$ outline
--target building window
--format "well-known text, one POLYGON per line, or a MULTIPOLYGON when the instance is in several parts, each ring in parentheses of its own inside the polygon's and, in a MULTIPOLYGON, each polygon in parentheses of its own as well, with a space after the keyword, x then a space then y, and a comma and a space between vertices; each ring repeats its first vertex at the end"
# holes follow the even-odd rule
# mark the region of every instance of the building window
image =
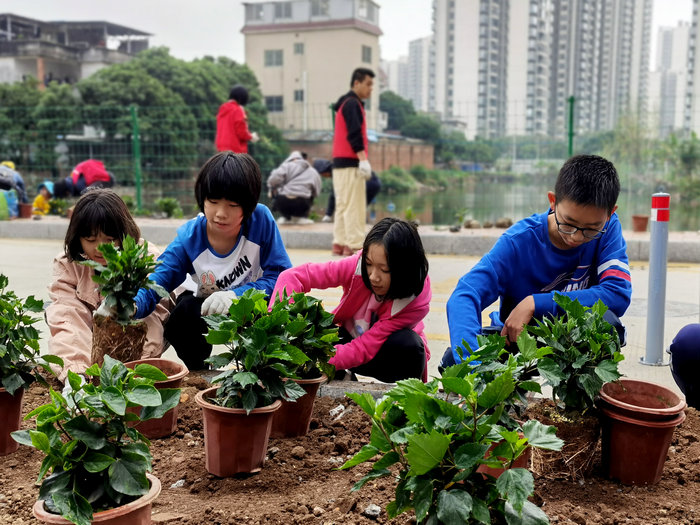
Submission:
POLYGON ((327 16, 329 11, 329 0, 311 0, 311 16, 327 16))
POLYGON ((292 18, 292 3, 288 1, 289 2, 275 2, 275 18, 278 19, 292 18))
POLYGON ((262 4, 250 4, 245 6, 246 11, 245 13, 246 21, 257 21, 263 19, 264 12, 262 4))
POLYGON ((304 100, 304 90, 295 90, 294 93, 294 101, 297 102, 303 102, 304 100))
POLYGON ((304 53, 304 43, 302 42, 296 42, 298 43, 294 43, 294 54, 299 55, 303 55, 304 53))
POLYGON ((371 64, 372 62, 372 48, 369 46, 364 46, 363 44, 362 49, 362 62, 368 63, 371 64))
POLYGON ((265 50, 264 55, 264 64, 266 67, 275 66, 283 66, 283 50, 265 50))
POLYGON ((265 96, 265 104, 268 112, 283 112, 283 96, 265 96))

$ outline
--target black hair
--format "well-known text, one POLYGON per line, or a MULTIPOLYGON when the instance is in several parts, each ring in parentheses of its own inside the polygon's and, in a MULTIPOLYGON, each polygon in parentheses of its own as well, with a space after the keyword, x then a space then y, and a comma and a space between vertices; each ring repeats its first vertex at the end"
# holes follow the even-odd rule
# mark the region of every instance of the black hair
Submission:
POLYGON ((101 232, 117 240, 119 244, 128 234, 138 242, 140 238, 140 230, 122 199, 114 190, 98 188, 89 188, 80 198, 73 209, 64 242, 64 250, 67 257, 72 261, 80 261, 85 260, 80 239, 96 235, 101 232))
POLYGON ((420 237, 415 224, 396 218, 389 217, 381 220, 375 224, 365 238, 363 245, 363 256, 361 266, 361 270, 363 281, 366 287, 371 290, 371 285, 367 271, 365 258, 371 245, 380 244, 384 247, 388 264, 391 274, 390 287, 384 299, 397 299, 418 295, 422 292, 425 280, 428 274, 428 263, 420 237))
POLYGON ((229 94, 229 99, 234 100, 240 105, 244 107, 247 103, 249 98, 249 93, 247 89, 243 86, 238 84, 238 85, 233 86, 229 94))
POLYGON ((257 163, 250 155, 243 153, 234 153, 230 151, 224 151, 216 154, 209 159, 200 170, 195 183, 195 197, 200 210, 204 213, 204 201, 208 199, 226 199, 241 205, 243 212, 244 220, 251 216, 259 200, 262 182, 261 172, 257 163))
POLYGON ((555 186, 555 195, 557 202, 568 200, 583 206, 592 206, 606 210, 608 214, 612 214, 620 192, 620 184, 617 172, 613 164, 609 161, 599 156, 593 155, 578 155, 572 157, 565 162, 559 172, 555 186))
POLYGON ((375 73, 371 69, 365 68, 356 68, 353 72, 351 77, 350 88, 354 87, 355 81, 362 82, 365 80, 365 77, 369 76, 374 79, 375 73))
POLYGON ((69 196, 70 191, 69 190, 68 184, 64 179, 54 182, 54 196, 57 198, 63 198, 69 196))
POLYGON ((332 162, 325 159, 318 158, 313 161, 313 166, 319 174, 328 173, 332 174, 333 166, 332 162))

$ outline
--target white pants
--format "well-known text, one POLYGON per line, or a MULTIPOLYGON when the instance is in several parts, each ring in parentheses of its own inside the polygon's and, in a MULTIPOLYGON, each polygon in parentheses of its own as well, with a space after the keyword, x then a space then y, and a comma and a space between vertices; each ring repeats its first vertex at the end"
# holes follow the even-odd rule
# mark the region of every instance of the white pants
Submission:
POLYGON ((333 186, 336 202, 333 237, 333 243, 350 247, 353 250, 361 249, 364 241, 365 234, 366 200, 365 179, 356 167, 334 168, 333 173, 333 186))

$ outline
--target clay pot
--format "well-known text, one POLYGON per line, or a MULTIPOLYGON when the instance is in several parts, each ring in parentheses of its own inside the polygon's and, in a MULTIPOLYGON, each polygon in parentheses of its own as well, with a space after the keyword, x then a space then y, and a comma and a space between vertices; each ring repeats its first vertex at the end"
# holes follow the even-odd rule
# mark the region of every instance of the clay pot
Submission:
POLYGON ((22 218, 27 219, 32 217, 32 213, 33 205, 30 203, 18 203, 19 213, 19 218, 22 218))
POLYGON ((18 448, 20 444, 11 437, 10 433, 19 429, 21 424, 22 401, 24 390, 21 388, 15 391, 14 395, 8 393, 5 388, 0 388, 0 420, 3 424, 0 430, 0 455, 6 455, 15 452, 18 448))
MULTIPOLYGON (((153 500, 160 494, 161 488, 161 482, 154 476, 148 473, 146 475, 152 485, 148 493, 138 499, 119 507, 99 512, 94 514, 92 524, 111 525, 147 525, 151 524, 151 509, 153 500)), ((39 520, 45 523, 54 524, 65 524, 69 525, 72 523, 59 515, 50 513, 45 509, 43 500, 37 500, 32 509, 34 516, 39 520)))
POLYGON ((617 386, 604 385, 598 402, 602 431, 602 466, 608 477, 618 480, 625 484, 654 484, 659 482, 662 476, 664 465, 674 429, 685 420, 685 401, 677 402, 679 397, 664 387, 648 382, 622 379, 617 386))
MULTIPOLYGON (((189 371, 184 364, 166 359, 160 358, 146 358, 125 363, 125 366, 132 369, 139 364, 149 364, 158 368, 168 376, 167 380, 156 382, 154 386, 158 389, 180 388, 183 380, 189 371)), ((155 439, 167 436, 173 433, 177 428, 177 416, 178 406, 175 406, 160 418, 150 419, 136 424, 136 429, 149 439, 155 439)), ((134 413, 140 413, 140 409, 133 407, 134 413)))
POLYGON ((305 436, 308 432, 316 395, 320 385, 327 380, 327 376, 323 373, 320 378, 295 380, 306 392, 306 394, 294 402, 289 402, 281 399, 282 406, 274 414, 271 431, 271 437, 276 438, 305 436))
POLYGON ((632 224, 634 232, 646 232, 649 220, 649 215, 632 215, 632 224))
POLYGON ((196 393, 195 401, 203 410, 205 453, 205 467, 208 472, 219 477, 228 477, 241 472, 252 473, 259 472, 263 466, 268 444, 274 412, 280 408, 282 402, 278 400, 270 405, 254 409, 248 415, 244 409, 221 407, 208 402, 207 399, 214 397, 218 387, 213 387, 196 393))
MULTIPOLYGON (((532 449, 529 445, 524 451, 508 468, 528 468, 532 452, 532 449)), ((497 479, 508 469, 506 468, 496 468, 481 464, 476 470, 476 472, 481 473, 485 479, 487 474, 497 479)), ((485 458, 489 458, 493 449, 503 442, 492 443, 485 455, 485 458)), ((524 434, 519 432, 520 439, 524 437, 524 434)), ((500 457, 498 459, 502 461, 505 459, 500 457)))

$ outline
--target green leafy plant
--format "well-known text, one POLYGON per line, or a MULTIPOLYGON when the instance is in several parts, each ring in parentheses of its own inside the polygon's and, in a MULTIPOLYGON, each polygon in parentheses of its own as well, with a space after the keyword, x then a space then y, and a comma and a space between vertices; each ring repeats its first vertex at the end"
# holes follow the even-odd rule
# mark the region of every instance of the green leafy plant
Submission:
POLYGON ((136 208, 136 203, 134 197, 130 195, 122 195, 121 197, 127 208, 131 213, 134 213, 136 208))
POLYGON ((165 214, 169 218, 173 217, 176 218, 183 218, 183 212, 177 199, 170 197, 160 198, 155 201, 155 204, 158 210, 165 214))
POLYGON ((131 426, 131 422, 161 417, 179 402, 180 389, 156 389, 153 383, 167 378, 166 374, 149 364, 138 364, 133 371, 122 363, 105 354, 103 366, 93 365, 85 371, 85 376, 99 378, 99 384, 86 383, 78 374, 68 371, 69 392, 65 395, 50 389, 51 402, 34 409, 24 419, 36 418, 36 429, 12 432, 13 438, 20 443, 36 448, 45 454, 36 483, 42 480, 38 498, 44 500, 47 510, 60 515, 78 525, 89 525, 95 512, 123 505, 147 493, 150 486, 145 472, 152 470, 149 440, 131 426), (144 406, 140 417, 126 408, 144 406))
POLYGON ((210 329, 206 337, 208 343, 225 345, 228 350, 205 360, 214 368, 226 370, 212 379, 212 383, 219 385, 216 396, 208 401, 218 405, 231 408, 243 408, 248 413, 255 408, 269 405, 277 399, 294 401, 306 393, 296 382, 284 379, 299 379, 296 370, 309 359, 304 352, 290 342, 290 332, 285 328, 289 322, 300 324, 299 318, 291 320, 288 300, 277 301, 268 312, 267 296, 262 290, 247 289, 239 298, 234 299, 227 315, 215 315, 204 317, 210 329))
POLYGON ((289 338, 289 343, 302 351, 309 359, 298 366, 297 373, 304 379, 317 377, 323 372, 331 379, 335 373, 335 367, 327 362, 335 353, 334 344, 339 340, 338 333, 338 328, 334 323, 334 316, 325 310, 320 300, 303 293, 294 293, 291 297, 292 301, 284 300, 288 307, 290 317, 285 329, 289 338))
POLYGON ((13 394, 20 388, 27 388, 36 380, 47 386, 46 381, 40 373, 41 369, 49 373, 53 373, 49 365, 54 364, 62 368, 63 360, 57 356, 49 355, 40 356, 39 333, 34 326, 40 319, 29 314, 43 312, 44 308, 43 302, 38 300, 33 295, 23 300, 17 297, 14 291, 7 289, 10 280, 4 275, 0 273, 0 378, 2 386, 8 393, 13 394))
POLYGON ((127 235, 122 242, 121 249, 110 243, 100 244, 99 249, 106 262, 105 266, 91 259, 81 263, 96 269, 93 279, 99 286, 100 292, 104 297, 104 303, 112 318, 119 324, 128 325, 134 322, 132 318, 135 312, 135 306, 134 299, 139 289, 144 288, 154 290, 160 296, 165 298, 168 294, 166 290, 148 278, 155 268, 157 264, 154 256, 148 253, 148 244, 145 240, 141 246, 135 239, 127 235))
POLYGON ((49 214, 52 215, 64 216, 68 208, 68 201, 64 199, 58 198, 54 198, 49 201, 49 214))
POLYGON ((620 351, 620 343, 617 331, 602 317, 608 308, 599 300, 591 307, 584 307, 578 301, 557 293, 554 299, 564 312, 561 316, 545 318, 534 326, 529 326, 528 331, 534 335, 538 343, 551 349, 551 353, 537 362, 540 374, 552 388, 554 400, 560 399, 567 411, 576 410, 583 413, 593 406, 594 399, 605 382, 617 380, 621 375, 618 369, 618 363, 625 358, 620 351))
POLYGON ((490 382, 482 381, 478 374, 471 372, 471 364, 466 362, 446 369, 441 378, 436 378, 426 384, 416 379, 404 380, 377 401, 369 394, 348 394, 372 419, 371 441, 341 467, 345 469, 367 461, 373 462, 372 468, 352 489, 357 490, 370 480, 396 475, 395 499, 387 507, 388 518, 393 518, 410 509, 414 509, 418 523, 432 524, 497 523, 549 523, 546 514, 527 499, 534 491, 534 479, 527 469, 513 468, 506 470, 497 479, 477 471, 480 465, 498 468, 509 467, 529 446, 553 450, 559 450, 564 443, 555 435, 555 428, 531 420, 521 426, 522 436, 516 430, 509 430, 498 423, 516 384, 510 367, 493 373, 490 382), (398 469, 398 475, 392 473, 392 466, 398 469))

